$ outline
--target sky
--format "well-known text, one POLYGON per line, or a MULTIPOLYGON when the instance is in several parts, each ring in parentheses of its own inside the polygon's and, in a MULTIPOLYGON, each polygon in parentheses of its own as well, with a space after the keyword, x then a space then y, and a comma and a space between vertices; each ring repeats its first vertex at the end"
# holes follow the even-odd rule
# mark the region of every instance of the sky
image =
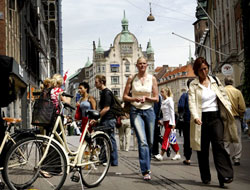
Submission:
POLYGON ((62 0, 62 10, 63 42, 63 67, 64 72, 68 71, 69 75, 74 74, 79 68, 83 68, 89 57, 92 63, 93 49, 93 40, 97 46, 99 37, 104 50, 108 50, 110 46, 113 42, 116 35, 122 31, 121 21, 123 18, 124 10, 129 23, 128 30, 135 35, 144 52, 146 49, 147 43, 150 38, 155 55, 155 68, 164 65, 174 66, 185 65, 189 58, 189 49, 191 46, 191 56, 194 57, 194 43, 190 42, 172 34, 173 32, 186 38, 194 41, 194 29, 193 24, 196 20, 195 16, 195 12, 197 4, 197 0, 108 0, 62 0), (149 3, 151 3, 152 13, 155 18, 154 22, 148 22, 147 17, 149 16, 150 8, 149 3))

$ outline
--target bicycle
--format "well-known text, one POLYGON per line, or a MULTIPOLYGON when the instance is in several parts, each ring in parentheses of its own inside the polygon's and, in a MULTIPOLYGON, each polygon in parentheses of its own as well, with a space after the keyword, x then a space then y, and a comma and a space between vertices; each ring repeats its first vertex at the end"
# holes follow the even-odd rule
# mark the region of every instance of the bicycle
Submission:
MULTIPOLYGON (((3 117, 3 120, 8 124, 5 131, 5 134, 0 146, 0 170, 3 173, 6 168, 4 167, 3 166, 3 165, 6 155, 11 147, 12 146, 14 145, 20 140, 28 137, 35 136, 35 130, 32 129, 28 130, 27 129, 21 130, 17 130, 17 126, 16 125, 21 122, 21 119, 17 118, 7 117, 3 117), (15 133, 11 133, 11 128, 14 127, 15 133)), ((2 183, 0 179, 0 189, 3 189, 5 185, 3 181, 2 183)), ((5 182, 6 177, 7 176, 3 175, 3 179, 5 182)), ((34 182, 32 181, 30 181, 30 184, 34 182)), ((19 150, 20 152, 18 153, 21 153, 21 150, 19 150)), ((1 127, 3 127, 2 125, 1 127)))
POLYGON ((81 139, 77 151, 71 151, 69 148, 63 126, 61 116, 65 107, 66 108, 74 109, 72 106, 66 103, 60 102, 61 108, 56 120, 53 128, 49 136, 43 135, 37 135, 34 137, 30 137, 20 141, 16 145, 12 146, 9 152, 7 153, 4 166, 6 168, 4 171, 6 185, 11 189, 19 188, 23 189, 28 187, 38 189, 42 186, 42 189, 60 189, 63 185, 67 176, 70 172, 74 172, 71 178, 74 181, 79 181, 81 178, 81 183, 88 187, 94 187, 99 185, 105 177, 108 171, 110 163, 110 158, 112 147, 108 134, 104 132, 105 128, 101 126, 95 127, 90 127, 89 122, 92 119, 98 120, 100 116, 98 111, 94 110, 90 110, 86 113, 89 118, 81 139), (19 154, 22 149, 24 154, 19 154), (78 177, 75 172, 80 172, 78 177), (58 131, 58 126, 60 130, 58 131))

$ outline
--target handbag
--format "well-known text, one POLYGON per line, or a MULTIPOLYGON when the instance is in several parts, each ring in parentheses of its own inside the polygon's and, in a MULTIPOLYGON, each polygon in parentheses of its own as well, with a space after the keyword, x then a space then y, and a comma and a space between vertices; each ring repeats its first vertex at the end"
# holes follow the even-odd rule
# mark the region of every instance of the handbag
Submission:
POLYGON ((177 118, 176 125, 176 129, 183 129, 184 123, 184 113, 180 113, 178 117, 177 118))
MULTIPOLYGON (((128 101, 124 101, 124 108, 123 109, 125 113, 130 113, 131 104, 132 103, 128 101)), ((130 90, 129 91, 128 96, 132 97, 132 91, 131 93, 132 88, 132 84, 137 74, 135 74, 132 79, 131 84, 130 90)))
POLYGON ((117 118, 116 116, 116 128, 120 128, 122 126, 121 117, 122 116, 118 116, 117 118))
POLYGON ((170 144, 176 144, 176 129, 171 129, 170 137, 169 138, 170 144))
POLYGON ((82 119, 82 115, 81 111, 80 106, 77 106, 77 108, 75 114, 75 119, 78 120, 82 119))
POLYGON ((56 108, 51 100, 41 99, 37 99, 33 107, 32 118, 32 125, 39 126, 47 126, 51 125, 52 122, 54 117, 55 117, 56 112, 56 108))

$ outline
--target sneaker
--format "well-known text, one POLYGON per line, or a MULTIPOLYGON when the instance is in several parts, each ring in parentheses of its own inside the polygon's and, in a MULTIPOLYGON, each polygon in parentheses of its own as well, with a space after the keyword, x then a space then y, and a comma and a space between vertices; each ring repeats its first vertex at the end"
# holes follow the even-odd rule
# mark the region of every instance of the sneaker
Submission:
POLYGON ((144 180, 151 180, 151 178, 150 174, 145 174, 143 177, 144 180))
POLYGON ((177 160, 181 159, 181 155, 180 154, 176 154, 171 160, 177 160))
POLYGON ((163 156, 160 154, 156 155, 155 154, 155 159, 159 160, 157 161, 162 161, 163 160, 163 156))

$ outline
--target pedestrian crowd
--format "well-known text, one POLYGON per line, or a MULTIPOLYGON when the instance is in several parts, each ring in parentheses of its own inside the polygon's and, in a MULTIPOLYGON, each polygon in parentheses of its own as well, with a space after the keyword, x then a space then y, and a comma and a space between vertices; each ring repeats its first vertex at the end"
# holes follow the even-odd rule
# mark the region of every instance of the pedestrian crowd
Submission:
MULTIPOLYGON (((167 86, 161 87, 159 92, 156 78, 147 72, 148 63, 144 57, 139 57, 136 64, 138 72, 128 77, 122 99, 124 110, 126 105, 130 105, 129 110, 120 117, 121 121, 120 127, 116 129, 117 117, 116 113, 113 109, 115 102, 113 92, 106 85, 106 77, 98 74, 95 78, 95 87, 100 90, 100 100, 98 105, 96 101, 89 93, 89 86, 87 82, 81 82, 78 88, 80 96, 76 104, 76 113, 74 117, 66 115, 64 124, 69 135, 80 135, 87 123, 88 119, 86 115, 86 110, 99 108, 101 118, 100 121, 91 120, 91 125, 99 124, 109 128, 109 136, 111 140, 113 150, 111 156, 111 166, 118 166, 118 146, 121 151, 130 151, 131 143, 131 139, 133 139, 133 149, 138 151, 138 157, 142 176, 144 180, 151 180, 151 158, 162 162, 166 157, 170 157, 172 150, 175 154, 171 157, 171 160, 181 160, 181 155, 179 145, 176 139, 176 130, 179 130, 179 134, 183 134, 184 141, 183 146, 183 165, 192 165, 191 161, 192 151, 196 151, 197 155, 201 181, 205 184, 209 184, 211 180, 211 176, 209 162, 209 151, 211 143, 215 166, 220 187, 224 187, 224 183, 231 183, 234 178, 234 173, 232 165, 239 166, 242 152, 241 133, 249 131, 248 126, 250 123, 250 107, 246 108, 243 96, 240 91, 233 86, 233 79, 227 76, 224 81, 225 85, 215 76, 209 74, 209 65, 205 58, 199 57, 194 61, 193 68, 196 77, 187 80, 187 91, 183 92, 178 103, 178 110, 175 111, 172 90, 167 86), (116 131, 119 132, 119 144, 116 142, 115 135, 116 131)), ((62 82, 52 84, 49 80, 44 80, 44 88, 52 88, 51 96, 54 101, 56 106, 58 106, 58 95, 63 91, 60 87, 62 82)))

